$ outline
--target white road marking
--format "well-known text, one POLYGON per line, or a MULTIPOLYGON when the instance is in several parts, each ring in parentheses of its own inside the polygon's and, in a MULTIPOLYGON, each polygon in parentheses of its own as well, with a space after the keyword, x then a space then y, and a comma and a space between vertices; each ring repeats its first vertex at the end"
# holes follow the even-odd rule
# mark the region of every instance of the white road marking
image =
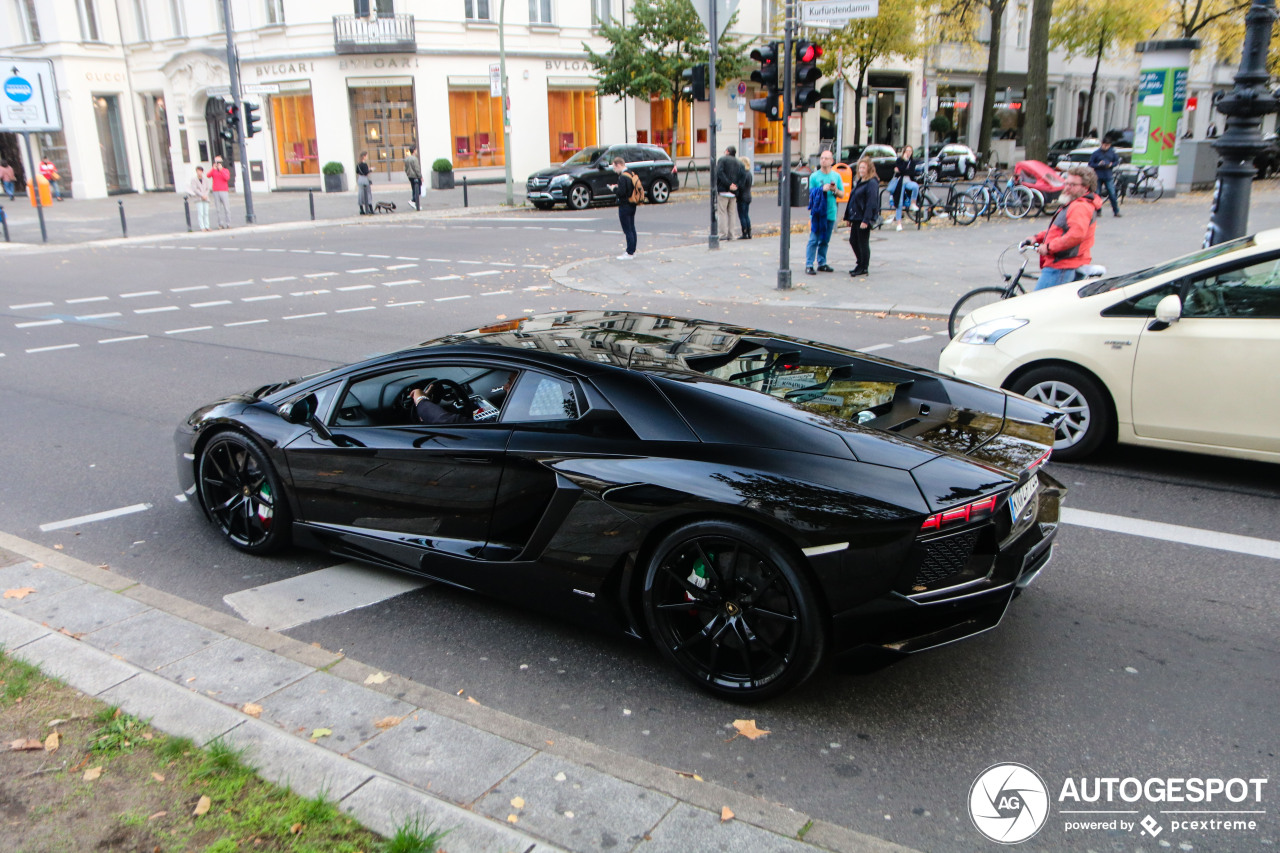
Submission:
POLYGON ((270 295, 262 295, 258 296, 241 298, 241 301, 248 302, 266 301, 267 300, 281 299, 283 295, 277 294, 272 294, 270 295))
POLYGON ((407 279, 403 280, 399 280, 390 282, 383 282, 384 286, 391 287, 407 285, 421 283, 420 280, 414 279, 407 279))
POLYGON ((548 269, 547 265, 535 264, 523 264, 522 267, 528 269, 548 269))
POLYGON ((417 300, 419 301, 399 302, 393 302, 387 303, 385 307, 401 307, 424 304, 424 300, 417 300))
POLYGON ((213 326, 205 326, 191 327, 187 328, 171 330, 166 331, 165 334, 169 335, 186 333, 213 329, 213 326))
POLYGON ((270 248, 265 251, 273 253, 283 253, 287 251, 281 248, 270 248))
POLYGON ((566 227, 550 227, 546 230, 564 232, 570 230, 566 227))
POLYGON ((105 339, 98 340, 98 344, 106 344, 145 339, 149 337, 148 335, 131 335, 133 336, 128 336, 105 339))
POLYGON ((1064 523, 1096 529, 1139 536, 1201 547, 1280 560, 1280 541, 1220 532, 1209 530, 1064 507, 1060 514, 1064 523))
POLYGON ((134 292, 121 294, 120 297, 126 299, 147 296, 159 295, 161 291, 155 290, 150 291, 134 292))
POLYGON ((296 253, 307 254, 311 253, 311 250, 299 249, 290 249, 290 253, 296 253))
POLYGON ((934 333, 937 336, 949 336, 950 334, 949 330, 942 330, 934 333))
POLYGON ((455 274, 446 275, 435 277, 431 280, 438 281, 458 280, 463 277, 455 274))
POLYGON ((893 347, 893 344, 878 344, 865 347, 857 348, 857 351, 867 353, 873 352, 893 347))
POLYGON ((178 247, 181 250, 196 250, 197 247, 191 246, 182 246, 178 247))
POLYGON ((371 310, 375 310, 376 306, 363 306, 354 308, 340 309, 336 310, 335 313, 347 313, 371 310))
POLYGON ((392 257, 389 255, 379 254, 367 254, 366 256, 371 258, 388 259, 392 257))
POLYGON ((74 343, 61 345, 26 349, 25 352, 30 354, 53 351, 74 348, 78 348, 79 344, 74 343))
POLYGON ((135 309, 133 313, 140 314, 145 314, 165 312, 176 310, 179 310, 179 306, 161 306, 145 309, 135 309))
POLYGON ((438 302, 443 301, 451 301, 461 299, 471 298, 470 295, 459 295, 455 296, 436 298, 434 301, 438 302))
POLYGON ((419 261, 420 259, 416 257, 398 256, 395 258, 398 260, 415 261, 419 261))
POLYGON ((214 286, 225 288, 243 286, 253 284, 255 280, 253 278, 248 280, 220 283, 219 283, 214 286))
POLYGON ((8 306, 10 310, 20 310, 33 308, 48 307, 52 306, 54 302, 39 302, 35 303, 31 303, 12 305, 8 306))
POLYGON ((143 503, 54 522, 39 525, 40 532, 47 532, 109 519, 148 510, 153 506, 149 503, 143 503))
POLYGON ((264 250, 262 248, 244 247, 241 251, 248 252, 260 252, 264 250))
POLYGON ((120 312, 108 312, 97 314, 76 316, 74 319, 78 321, 85 321, 105 319, 122 316, 120 312))
POLYGON ((502 291, 486 292, 479 294, 482 296, 505 295, 511 294, 513 292, 510 290, 500 290, 502 291))
POLYGON ((451 263, 451 261, 447 259, 433 258, 427 258, 425 259, 427 262, 440 263, 451 263))
POLYGON ((385 270, 390 271, 417 267, 418 263, 406 263, 404 264, 390 265, 385 267, 385 270))
POLYGON ((363 268, 348 270, 347 271, 348 274, 359 274, 375 272, 379 272, 381 268, 375 267, 368 268, 363 268))
POLYGON ((429 582, 412 578, 400 573, 355 563, 346 563, 227 595, 222 599, 250 624, 281 631, 306 623, 369 606, 407 592, 426 586, 429 582))
POLYGON ((55 325, 62 324, 64 320, 58 319, 49 319, 51 320, 33 321, 24 322, 15 324, 15 328, 20 328, 18 329, 55 325))
POLYGON ((346 292, 367 289, 374 289, 376 285, 368 284, 359 285, 340 287, 336 288, 337 291, 342 292, 346 292))
POLYGON ((257 319, 253 320, 250 320, 225 323, 223 327, 235 327, 256 324, 267 323, 268 319, 257 319))
POLYGON ((552 285, 539 285, 537 286, 530 286, 522 289, 527 292, 530 291, 539 291, 549 289, 551 289, 552 285))
POLYGON ((316 295, 321 295, 330 293, 331 291, 327 289, 315 289, 311 290, 292 292, 290 295, 294 297, 316 295))
POLYGON ((67 299, 66 304, 80 304, 101 301, 106 301, 110 298, 106 296, 96 296, 94 297, 88 297, 72 299, 67 299))
POLYGON ((317 273, 305 274, 304 277, 309 279, 316 278, 321 278, 339 275, 339 273, 335 272, 321 272, 317 273))
POLYGON ((261 279, 263 283, 273 283, 287 281, 296 280, 297 276, 283 276, 279 277, 274 277, 261 279))
POLYGON ((573 230, 577 232, 588 233, 596 233, 596 229, 587 229, 577 228, 573 230))
POLYGON ((539 216, 533 217, 528 216, 494 217, 485 216, 482 221, 477 218, 461 217, 450 220, 451 222, 466 221, 505 222, 528 222, 532 219, 540 223, 545 222, 588 222, 597 220, 601 217, 555 216, 539 216))
POLYGON ((467 274, 472 277, 481 277, 498 274, 502 272, 499 270, 486 270, 467 274))
POLYGON ((358 257, 364 257, 364 253, 341 252, 341 256, 358 257))
POLYGON ((315 250, 313 253, 323 255, 335 255, 336 253, 335 251, 327 250, 315 250))
POLYGON ((170 291, 174 293, 187 292, 210 289, 208 285, 197 285, 195 286, 190 286, 178 288, 171 288, 170 291))
POLYGON ((316 313, 311 313, 299 315, 288 315, 281 318, 284 320, 293 320, 325 316, 328 312, 314 312, 316 313))
POLYGON ((190 306, 193 308, 201 308, 232 304, 231 300, 215 300, 217 301, 211 301, 198 303, 194 303, 190 306))
POLYGON ((496 267, 513 267, 517 266, 513 263, 497 262, 491 262, 492 265, 496 267))
POLYGON ((480 265, 484 263, 483 261, 475 260, 459 260, 458 263, 461 264, 476 265, 480 265))
POLYGON ((931 340, 933 336, 931 335, 921 335, 898 340, 898 343, 905 344, 909 344, 924 341, 931 340))

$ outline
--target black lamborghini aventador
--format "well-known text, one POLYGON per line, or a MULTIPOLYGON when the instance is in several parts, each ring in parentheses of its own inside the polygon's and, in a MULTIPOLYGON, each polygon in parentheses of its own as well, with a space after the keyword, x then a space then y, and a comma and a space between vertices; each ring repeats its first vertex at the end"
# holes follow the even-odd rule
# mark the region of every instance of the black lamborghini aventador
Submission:
POLYGON ((460 333, 328 372, 267 386, 201 407, 180 425, 176 437, 181 486, 235 548, 264 554, 293 542, 650 637, 683 674, 713 693, 743 701, 774 696, 808 679, 825 655, 872 645, 908 654, 994 628, 1010 602, 1049 561, 1064 488, 1044 472, 1059 413, 1023 398, 858 352, 745 327, 641 313, 586 311, 531 317, 460 333))

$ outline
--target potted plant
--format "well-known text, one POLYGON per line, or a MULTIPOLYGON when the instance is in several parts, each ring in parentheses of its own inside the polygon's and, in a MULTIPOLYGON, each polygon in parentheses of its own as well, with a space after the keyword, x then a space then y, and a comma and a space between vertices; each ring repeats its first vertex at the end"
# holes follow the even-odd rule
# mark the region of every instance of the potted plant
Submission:
POLYGON ((340 162, 334 161, 330 161, 323 166, 322 170, 324 177, 324 192, 346 192, 347 186, 344 165, 340 162))
POLYGON ((945 138, 953 129, 952 123, 948 116, 942 115, 936 115, 930 122, 929 128, 934 133, 937 140, 945 138))
POLYGON ((451 161, 445 158, 437 158, 432 165, 432 170, 431 187, 434 189, 452 189, 456 186, 453 171, 453 167, 451 161))

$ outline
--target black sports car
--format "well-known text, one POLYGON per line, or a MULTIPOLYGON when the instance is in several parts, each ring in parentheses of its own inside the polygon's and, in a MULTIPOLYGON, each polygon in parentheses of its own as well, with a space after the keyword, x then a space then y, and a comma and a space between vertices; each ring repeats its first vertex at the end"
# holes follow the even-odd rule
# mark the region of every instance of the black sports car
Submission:
POLYGON ((990 629, 1050 557, 1063 487, 1044 472, 1059 412, 1018 396, 845 349, 738 326, 649 314, 592 311, 530 317, 429 341, 417 347, 224 399, 196 410, 176 431, 180 485, 236 548, 259 554, 292 541, 649 637, 686 676, 713 693, 738 699, 763 699, 798 685, 813 673, 825 654, 870 645, 908 654, 990 629), (423 407, 461 418, 460 423, 426 425, 418 419, 423 407))

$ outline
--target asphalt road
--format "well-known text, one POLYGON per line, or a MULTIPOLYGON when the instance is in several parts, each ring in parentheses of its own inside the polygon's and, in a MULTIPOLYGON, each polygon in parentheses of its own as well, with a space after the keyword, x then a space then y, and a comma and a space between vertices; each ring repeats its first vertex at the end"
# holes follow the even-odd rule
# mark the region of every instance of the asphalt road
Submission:
MULTIPOLYGON (((1059 807, 1027 850, 1272 850, 1280 838, 1275 815, 1280 661, 1274 615, 1280 607, 1276 559, 1067 524, 1055 559, 993 632, 886 667, 866 658, 831 664, 800 691, 761 707, 743 708, 695 693, 643 643, 589 631, 436 585, 288 630, 289 634, 444 690, 464 690, 488 706, 922 850, 994 849, 973 830, 965 805, 974 776, 993 763, 1017 760, 1041 773, 1054 795, 1066 777, 1268 777, 1257 831, 1228 833, 1165 830, 1158 840, 1126 832, 1068 833, 1059 807), (725 727, 745 716, 773 733, 764 740, 732 739, 725 727)), ((859 347, 891 344, 876 354, 934 367, 945 321, 702 302, 593 296, 552 286, 546 268, 620 251, 614 210, 606 207, 579 214, 515 214, 444 222, 391 222, 301 231, 238 233, 5 257, 0 291, 0 428, 0 528, 202 604, 230 611, 222 597, 339 562, 300 550, 264 560, 235 553, 177 494, 171 433, 181 417, 215 396, 365 357, 502 317, 569 308, 631 308, 721 318, 859 347), (117 511, 102 520, 65 521, 117 511)), ((1164 452, 1120 450, 1089 464, 1051 467, 1070 488, 1070 508, 1269 540, 1279 539, 1280 473, 1275 467, 1164 452)), ((681 245, 706 239, 701 205, 641 209, 642 248, 681 245)), ((763 221, 777 209, 757 202, 763 221)))

